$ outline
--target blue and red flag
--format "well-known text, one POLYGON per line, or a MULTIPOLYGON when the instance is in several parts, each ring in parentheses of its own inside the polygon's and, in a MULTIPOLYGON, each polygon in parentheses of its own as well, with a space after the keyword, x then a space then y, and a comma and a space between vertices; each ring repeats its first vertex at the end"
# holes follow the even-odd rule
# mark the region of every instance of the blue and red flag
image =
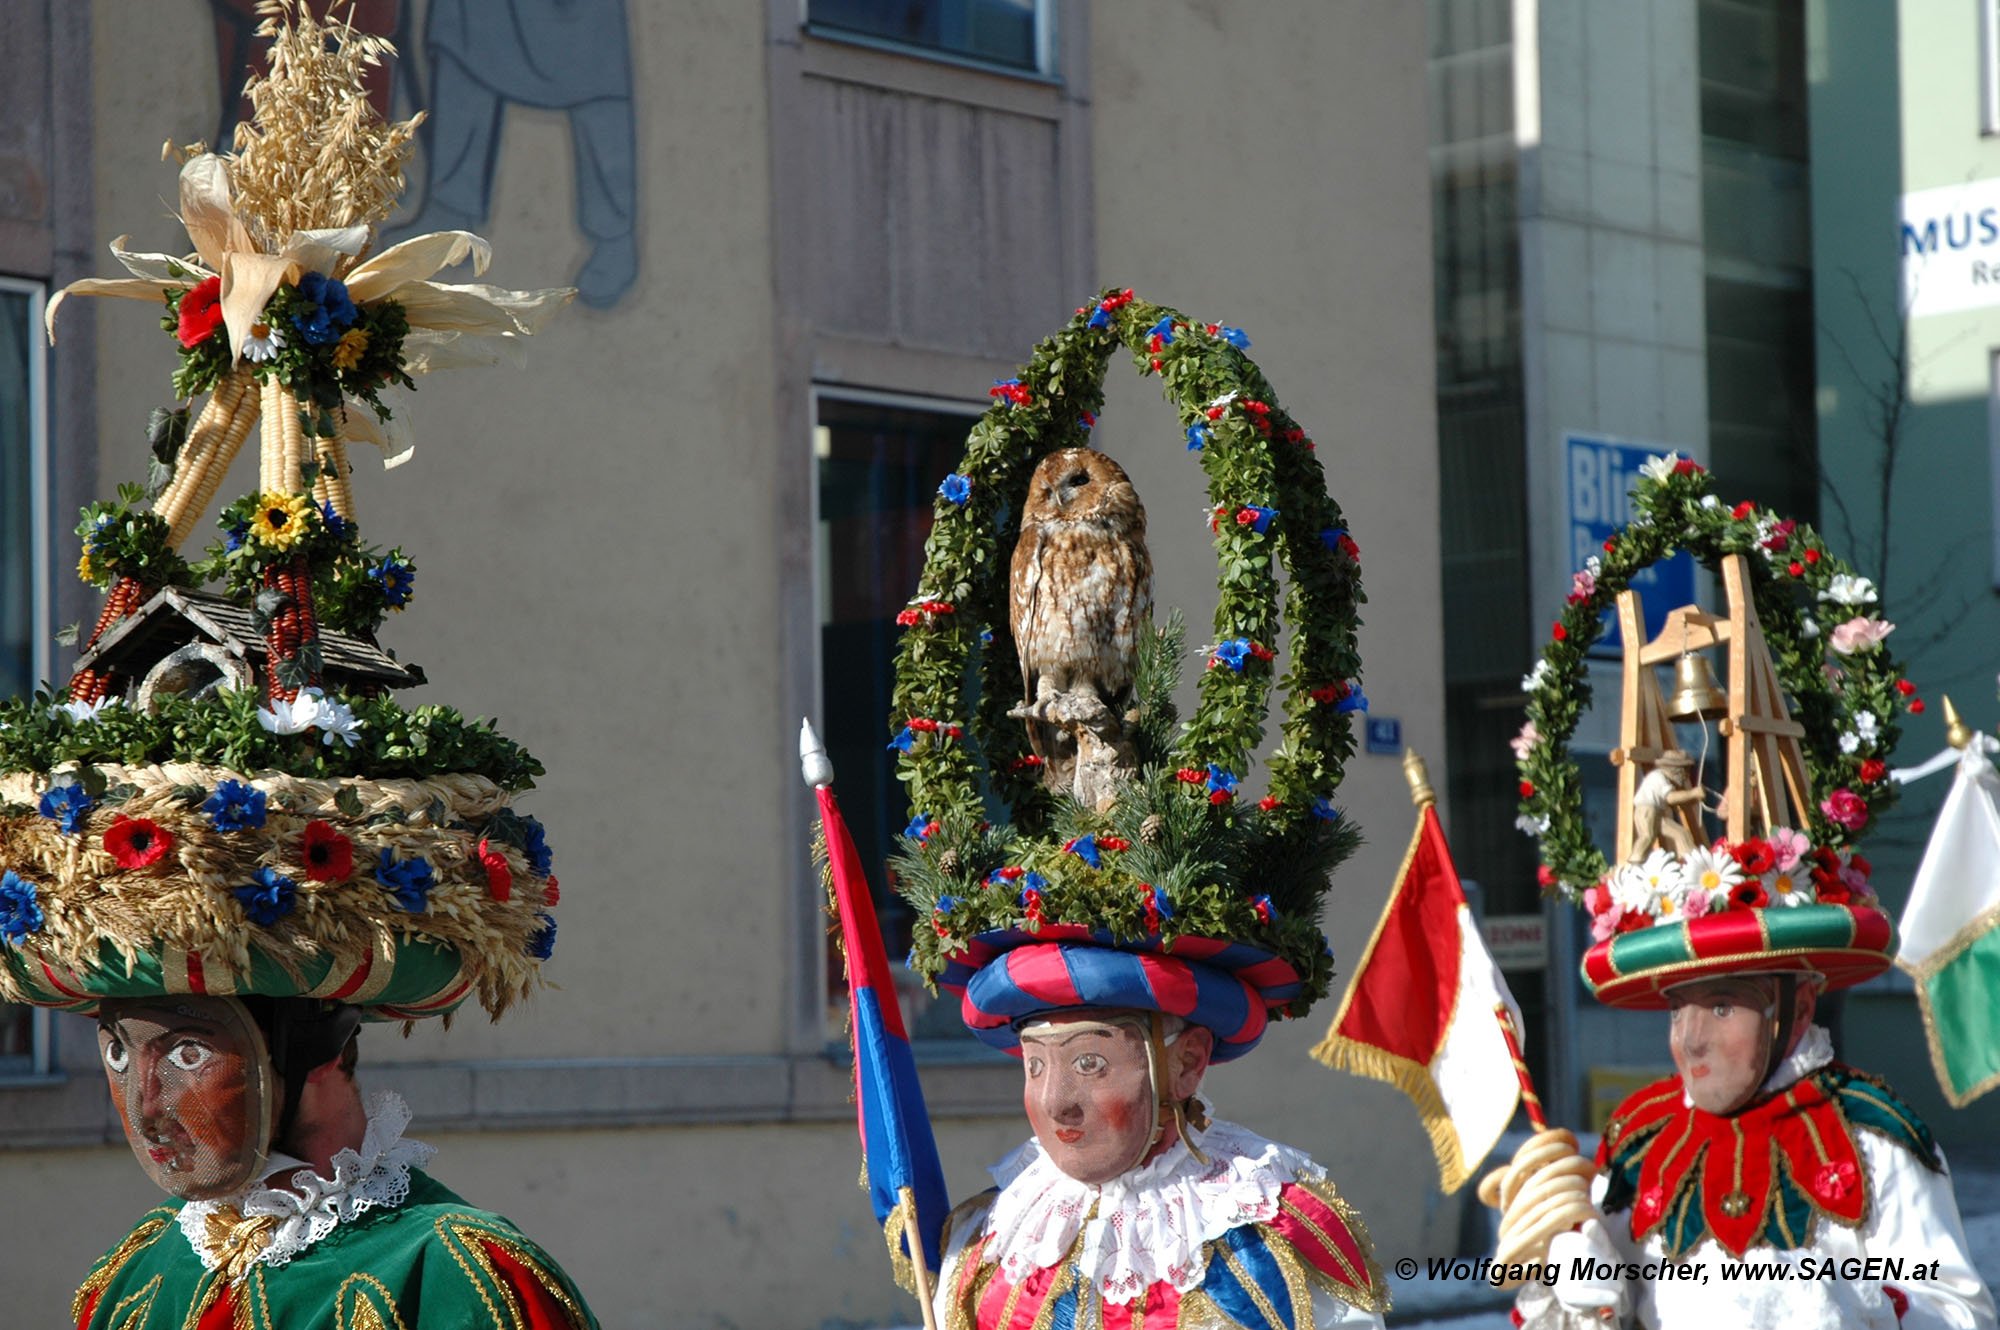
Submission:
MULTIPOLYGON (((848 974, 857 1107, 868 1189, 876 1219, 886 1225, 900 1215, 922 1238, 924 1267, 935 1273, 941 1266, 940 1239, 950 1208, 945 1181, 865 874, 829 783, 815 782, 848 974), (906 1194, 913 1213, 904 1211, 906 1194)), ((902 1249, 909 1253, 908 1227, 904 1228, 902 1249)))

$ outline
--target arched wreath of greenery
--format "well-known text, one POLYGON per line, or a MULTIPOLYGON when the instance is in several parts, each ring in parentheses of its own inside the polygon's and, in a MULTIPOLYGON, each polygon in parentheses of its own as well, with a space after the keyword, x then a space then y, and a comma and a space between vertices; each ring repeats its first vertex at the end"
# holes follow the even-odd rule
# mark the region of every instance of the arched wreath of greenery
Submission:
POLYGON ((995 403, 970 431, 960 469, 940 486, 921 585, 903 614, 890 729, 913 815, 893 863, 899 889, 930 925, 919 929, 910 964, 931 980, 968 939, 987 930, 1079 923, 1143 945, 1186 935, 1232 938, 1284 956, 1305 980, 1296 1015, 1325 991, 1332 965, 1316 920, 1328 873, 1359 841, 1332 803, 1353 745, 1351 712, 1365 708, 1355 638, 1360 590, 1358 555, 1307 434, 1280 406, 1237 329, 1203 323, 1113 289, 1040 344, 1017 378, 994 385, 995 403), (1157 375, 1207 476, 1220 592, 1195 716, 1178 726, 1171 698, 1183 648, 1178 615, 1142 641, 1135 742, 1143 770, 1104 814, 1042 787, 1021 721, 1006 714, 1023 697, 1020 667, 1008 625, 1008 571, 1032 470, 1047 452, 1089 444, 1109 358, 1122 344, 1144 375, 1157 375), (1268 795, 1254 803, 1236 793, 1264 731, 1274 681, 1285 693, 1282 739, 1269 761, 1268 795), (965 714, 974 677, 978 678, 978 714, 965 714), (1280 651, 1280 599, 1290 636, 1280 651))
POLYGON ((1840 851, 1856 842, 1896 797, 1884 760, 1898 739, 1898 706, 1920 713, 1924 703, 1879 639, 1836 637, 1836 630, 1858 620, 1879 622, 1876 589, 1831 552, 1814 529, 1744 502, 1730 508, 1709 492, 1709 475, 1696 463, 1670 455, 1649 464, 1631 495, 1636 516, 1575 577, 1570 595, 1533 672, 1526 678, 1528 731, 1520 762, 1522 826, 1541 836, 1542 886, 1573 901, 1604 876, 1609 865, 1583 825, 1580 772, 1568 749, 1580 715, 1591 701, 1585 658, 1604 630, 1605 613, 1640 571, 1684 548, 1712 570, 1731 554, 1744 555, 1755 608, 1795 719, 1805 731, 1802 747, 1811 787, 1823 797, 1806 811, 1811 844, 1840 851))

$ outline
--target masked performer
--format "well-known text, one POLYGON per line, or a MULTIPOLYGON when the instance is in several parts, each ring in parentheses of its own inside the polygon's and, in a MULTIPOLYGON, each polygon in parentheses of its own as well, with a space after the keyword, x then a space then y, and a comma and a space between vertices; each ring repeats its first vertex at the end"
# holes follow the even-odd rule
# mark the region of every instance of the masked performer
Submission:
MULTIPOLYGON (((1544 882, 1594 882, 1582 895, 1595 937, 1582 971, 1596 998, 1613 1007, 1667 1012, 1665 1035, 1677 1074, 1632 1094, 1611 1114, 1592 1172, 1554 1130, 1532 1139, 1493 1183, 1506 1199, 1501 1246, 1552 1262, 1552 1280, 1527 1283, 1516 1302, 1516 1323, 1534 1327, 1636 1325, 1668 1330, 1743 1325, 1993 1327, 1996 1309, 1969 1257, 1945 1162, 1927 1126, 1887 1084, 1834 1060, 1829 1034, 1813 1020, 1820 995, 1875 977, 1889 967, 1895 932, 1868 885, 1869 864, 1853 847, 1891 793, 1881 755, 1894 743, 1896 703, 1915 696, 1881 648, 1827 654, 1837 629, 1877 594, 1828 552, 1811 529, 1744 505, 1716 504, 1700 467, 1670 457, 1650 463, 1633 496, 1643 520, 1614 538, 1579 583, 1529 688, 1537 735, 1523 743, 1524 817, 1543 830, 1544 882), (1615 867, 1594 852, 1563 792, 1578 788, 1565 754, 1585 653, 1615 598, 1627 629, 1628 663, 1641 648, 1639 605, 1624 583, 1681 538, 1720 573, 1729 602, 1730 663, 1728 820, 1720 836, 1633 842, 1615 867), (1563 1187, 1585 1194, 1598 1213, 1576 1224, 1563 1187), (1820 723, 1791 723, 1784 698, 1820 723)), ((1652 753, 1686 762, 1663 741, 1670 717, 1648 669, 1627 668, 1622 747, 1630 781, 1652 753)), ((1673 610, 1661 642, 1687 630, 1675 623, 1673 610)))
POLYGON ((1020 1059, 1031 1139, 993 1169, 998 1187, 960 1206, 945 1226, 931 1310, 949 1328, 1037 1325, 1297 1328, 1379 1323, 1388 1295, 1363 1227, 1322 1169, 1303 1153, 1216 1118, 1198 1092, 1208 1064, 1248 1054, 1274 1018, 1300 1015, 1328 988, 1332 961, 1316 919, 1332 868, 1357 842, 1332 804, 1362 698, 1353 672, 1358 560, 1304 433, 1270 397, 1237 329, 1195 322, 1116 290, 1087 306, 1007 383, 939 492, 922 584, 904 614, 891 742, 915 806, 893 872, 918 921, 910 965, 955 995, 976 1036, 1020 1059), (1144 511, 1123 468, 1088 444, 1107 360, 1122 344, 1163 377, 1220 503, 1213 526, 1224 574, 1198 714, 1177 727, 1170 701, 1183 644, 1177 616, 1153 628, 1144 511), (1289 573, 1290 662, 1283 736, 1264 797, 1239 797, 1239 779, 1261 734, 1273 682, 1279 560, 1289 573), (995 828, 975 763, 1013 814, 995 828), (972 671, 983 670, 978 714, 967 692, 972 671))
POLYGON ((367 419, 382 392, 425 368, 432 349, 471 334, 524 334, 569 295, 431 283, 436 269, 487 252, 476 236, 427 236, 371 257, 375 225, 392 205, 411 126, 382 124, 365 102, 364 75, 380 44, 289 6, 272 16, 273 72, 247 90, 256 113, 229 159, 192 152, 181 171, 181 212, 196 253, 182 258, 115 251, 133 277, 75 284, 68 293, 163 298, 181 358, 176 388, 209 398, 196 420, 161 411, 155 450, 170 472, 152 512, 130 492, 85 511, 83 575, 111 593, 72 682, 58 696, 0 704, 0 998, 95 1015, 111 1096, 141 1168, 174 1199, 148 1214, 94 1267, 74 1301, 76 1325, 94 1330, 311 1330, 427 1325, 582 1330, 596 1323, 563 1272, 504 1219, 466 1204, 422 1171, 434 1151, 402 1136, 410 1111, 392 1094, 364 1100, 354 1078, 359 1023, 445 1016, 473 996, 495 1017, 533 989, 553 945, 558 889, 541 826, 510 806, 541 768, 488 725, 403 709, 388 693, 423 677, 376 646, 375 629, 411 598, 410 560, 362 545, 348 482, 347 441, 381 439, 367 419), (177 551, 258 419, 264 431, 257 489, 221 512, 221 538, 199 574, 177 551))

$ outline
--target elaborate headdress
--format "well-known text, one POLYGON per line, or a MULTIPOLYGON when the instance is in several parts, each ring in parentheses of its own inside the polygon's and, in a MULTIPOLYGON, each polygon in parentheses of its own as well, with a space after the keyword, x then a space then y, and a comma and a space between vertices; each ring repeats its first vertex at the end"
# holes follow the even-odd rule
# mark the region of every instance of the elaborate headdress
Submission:
POLYGON ((415 120, 385 125, 367 104, 361 76, 388 46, 291 3, 264 4, 272 67, 246 89, 256 113, 229 156, 190 150, 180 175, 181 214, 194 255, 134 254, 122 236, 111 248, 132 277, 76 282, 64 292, 164 301, 163 326, 180 346, 174 408, 153 412, 153 483, 84 510, 82 576, 110 593, 69 686, 0 707, 0 999, 90 1011, 101 998, 179 993, 334 999, 388 1020, 447 1014, 472 995, 495 1017, 532 986, 553 942, 557 887, 541 827, 510 804, 543 770, 518 744, 444 706, 402 707, 388 692, 424 677, 376 644, 379 623, 410 600, 414 567, 401 550, 364 546, 355 521, 346 444, 389 442, 387 393, 491 340, 527 335, 574 293, 436 283, 433 273, 469 258, 482 271, 490 248, 470 233, 423 235, 374 254, 378 225, 393 207, 415 120), (221 540, 195 563, 179 552, 251 429, 262 419, 258 486, 221 511, 221 540))
POLYGON ((1317 919, 1329 872, 1358 842, 1332 802, 1353 745, 1350 713, 1364 708, 1354 636, 1360 592, 1358 556, 1305 431, 1281 408, 1237 329, 1194 321, 1124 291, 1109 291, 1038 347, 1017 378, 994 385, 995 404, 970 431, 962 464, 940 486, 921 585, 903 614, 890 731, 913 814, 892 864, 900 890, 920 917, 910 964, 928 980, 962 996, 964 1020, 988 1044, 1016 1052, 1019 1022, 1038 1013, 1073 1007, 1139 1008, 1184 1017, 1215 1032, 1217 1060, 1248 1052, 1273 1016, 1299 1016, 1327 990, 1333 962, 1317 919), (1179 618, 1125 630, 1150 601, 1143 589, 1117 604, 1118 686, 1029 683, 1036 670, 1015 629, 1028 618, 1039 546, 1021 536, 1038 465, 1059 506, 1088 479, 1047 473, 1085 466, 1129 490, 1121 470, 1088 448, 1108 359, 1123 345, 1143 375, 1157 376, 1180 417, 1187 452, 1206 469, 1220 593, 1194 717, 1180 726, 1170 697, 1184 650, 1179 618), (1268 762, 1267 794, 1251 799, 1239 787, 1263 733, 1274 683, 1285 691, 1281 740, 1268 762))
POLYGON ((1515 743, 1521 779, 1521 827, 1542 841, 1541 885, 1588 909, 1595 941, 1581 967, 1595 997, 1615 1007, 1660 1008, 1675 984, 1731 973, 1813 973, 1830 989, 1856 984, 1887 969, 1895 946, 1893 926, 1868 885, 1870 866, 1854 847, 1895 793, 1884 758, 1896 742, 1898 712, 1924 706, 1882 643, 1894 626, 1880 618, 1876 588, 1831 553, 1812 528, 1745 502, 1728 507, 1710 493, 1703 468, 1670 454, 1647 463, 1632 495, 1636 516, 1575 574, 1563 613, 1525 686, 1529 721, 1515 743), (1581 782, 1567 745, 1589 696, 1585 659, 1612 608, 1619 611, 1625 664, 1620 746, 1611 757, 1621 773, 1617 862, 1609 861, 1588 837, 1581 813, 1581 782), (1638 573, 1682 548, 1720 575, 1728 613, 1677 608, 1649 641, 1632 584, 1638 573), (1673 725, 1705 717, 1721 722, 1727 777, 1720 839, 1703 830, 1704 791, 1675 739, 1673 725), (1670 705, 1654 678, 1654 666, 1679 658, 1685 685, 1670 705), (1697 653, 1716 646, 1728 654, 1728 688, 1713 687, 1697 653))

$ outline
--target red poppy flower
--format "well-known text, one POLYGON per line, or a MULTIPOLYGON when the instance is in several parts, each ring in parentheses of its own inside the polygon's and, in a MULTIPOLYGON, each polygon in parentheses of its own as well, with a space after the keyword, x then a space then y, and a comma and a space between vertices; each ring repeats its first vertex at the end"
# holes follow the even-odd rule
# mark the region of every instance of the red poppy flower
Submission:
POLYGON ((1878 758, 1865 759, 1860 765, 1859 772, 1860 779, 1865 783, 1876 783, 1882 781, 1887 773, 1886 764, 1878 758))
POLYGON ((1557 880, 1555 872, 1550 866, 1544 864, 1537 867, 1537 881, 1541 887, 1546 888, 1554 885, 1557 880))
POLYGON ((1259 800, 1258 806, 1261 811, 1270 812, 1283 805, 1282 800, 1268 795, 1259 800))
POLYGON ((1917 692, 1917 686, 1908 679, 1898 679, 1895 684, 1896 690, 1903 696, 1910 696, 1917 692))
POLYGON ((1729 896, 1731 904, 1747 908, 1762 908, 1768 906, 1770 902, 1769 894, 1761 881, 1752 879, 1742 882, 1732 889, 1729 896))
POLYGON ((478 845, 478 859, 485 872, 489 894, 495 901, 507 901, 511 897, 512 871, 504 856, 491 848, 488 840, 482 838, 478 845))
POLYGON ((342 881, 352 875, 353 847, 350 839, 325 821, 316 819, 308 822, 304 828, 301 853, 306 877, 314 881, 342 881))
POLYGON ((1908 709, 1911 714, 1922 714, 1925 709, 1925 704, 1922 698, 1913 698, 1908 705, 1908 709))
POLYGON ((1735 506, 1732 511, 1732 517, 1736 520, 1744 520, 1750 517, 1754 512, 1754 503, 1750 501, 1743 501, 1735 506))
POLYGON ((1520 798, 1524 800, 1533 798, 1536 793, 1536 788, 1532 782, 1525 780, 1521 780, 1518 787, 1520 798))
POLYGON ((1790 575, 1795 578, 1803 576, 1804 570, 1804 565, 1796 561, 1792 561, 1787 566, 1787 570, 1790 575))
POLYGON ((1766 841, 1754 837, 1727 848, 1730 855, 1747 874, 1757 876, 1770 872, 1775 866, 1776 855, 1772 846, 1766 841))
POLYGON ((181 346, 190 348, 208 339, 224 322, 220 301, 221 277, 215 276, 206 279, 185 294, 179 303, 177 336, 181 346))
POLYGON ((1560 642, 1566 640, 1568 634, 1565 626, 1562 623, 1558 622, 1553 625, 1552 633, 1553 640, 1560 642))
POLYGON ((122 869, 133 870, 151 867, 160 861, 172 848, 175 838, 151 819, 131 818, 121 814, 116 817, 103 836, 103 845, 122 869))

